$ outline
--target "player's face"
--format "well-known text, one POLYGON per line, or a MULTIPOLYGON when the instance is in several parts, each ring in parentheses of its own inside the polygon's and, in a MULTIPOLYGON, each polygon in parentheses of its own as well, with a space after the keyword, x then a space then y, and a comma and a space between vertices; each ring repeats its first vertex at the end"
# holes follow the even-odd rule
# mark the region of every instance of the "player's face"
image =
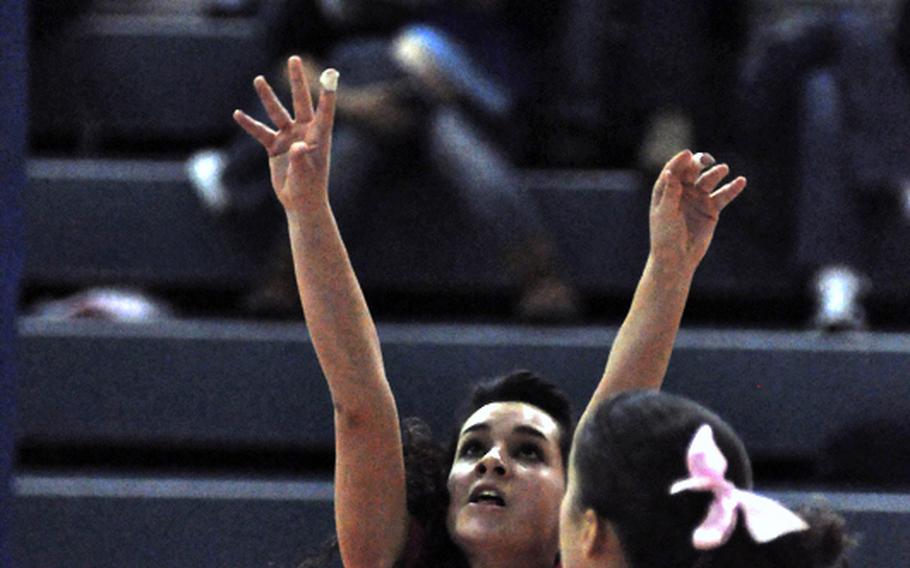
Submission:
POLYGON ((559 507, 565 488, 565 471, 559 445, 561 429, 550 415, 535 406, 518 402, 496 402, 481 407, 464 423, 459 436, 455 457, 448 480, 450 502, 447 521, 449 532, 470 558, 473 552, 490 547, 512 551, 519 557, 528 554, 538 554, 540 558, 555 559, 558 548, 559 507))

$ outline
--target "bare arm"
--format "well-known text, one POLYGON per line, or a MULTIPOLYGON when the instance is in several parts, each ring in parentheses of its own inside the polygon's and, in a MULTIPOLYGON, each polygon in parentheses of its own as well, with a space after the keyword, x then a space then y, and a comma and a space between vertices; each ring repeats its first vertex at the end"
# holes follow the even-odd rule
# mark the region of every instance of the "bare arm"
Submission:
POLYGON ((627 315, 612 346, 604 373, 585 412, 604 399, 626 390, 638 388, 659 388, 666 372, 695 270, 707 251, 713 236, 721 210, 745 188, 746 178, 739 177, 718 189, 714 189, 729 172, 727 165, 717 165, 700 174, 703 166, 714 162, 709 157, 704 165, 687 150, 678 154, 666 164, 652 191, 650 214, 650 253, 627 315))
POLYGON ((269 151, 272 184, 286 213, 299 292, 311 338, 330 391, 334 409, 336 454, 335 475, 335 511, 339 545, 345 567, 392 566, 405 545, 410 520, 406 506, 405 472, 397 408, 386 377, 376 330, 329 206, 327 189, 332 128, 336 93, 323 89, 315 115, 299 57, 288 60, 295 115, 292 119, 261 76, 253 82, 277 131, 265 126, 238 110, 234 119, 269 151))

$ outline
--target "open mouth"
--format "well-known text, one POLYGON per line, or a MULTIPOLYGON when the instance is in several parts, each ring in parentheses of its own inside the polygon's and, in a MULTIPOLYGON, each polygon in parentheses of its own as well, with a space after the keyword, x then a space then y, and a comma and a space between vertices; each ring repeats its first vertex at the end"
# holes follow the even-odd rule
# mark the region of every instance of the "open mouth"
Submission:
POLYGON ((505 501, 501 494, 497 490, 488 488, 484 489, 478 489, 473 492, 470 497, 469 502, 473 504, 481 504, 501 507, 505 507, 505 501))

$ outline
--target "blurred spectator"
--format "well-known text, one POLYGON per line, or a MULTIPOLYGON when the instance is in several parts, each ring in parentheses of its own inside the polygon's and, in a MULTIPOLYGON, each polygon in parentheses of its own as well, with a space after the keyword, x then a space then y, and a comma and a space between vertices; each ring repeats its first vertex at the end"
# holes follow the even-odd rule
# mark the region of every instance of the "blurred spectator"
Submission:
POLYGON ((16 0, 0 0, 0 82, 4 87, 0 92, 0 113, 3 117, 3 125, 0 136, 0 566, 12 566, 11 550, 12 496, 11 491, 12 475, 15 457, 15 400, 17 387, 15 372, 16 305, 23 259, 22 242, 22 217, 20 195, 25 185, 26 94, 27 41, 25 1, 16 0))
MULTIPOLYGON (((333 147, 331 199, 347 240, 357 241, 358 218, 372 189, 408 182, 439 186, 438 180, 458 194, 461 202, 481 223, 495 231, 501 264, 522 291, 517 310, 521 317, 534 320, 567 319, 578 313, 576 293, 560 272, 556 247, 541 220, 534 204, 518 184, 512 164, 528 155, 528 133, 535 131, 522 112, 533 100, 544 77, 541 64, 552 7, 537 7, 510 1, 361 2, 353 1, 320 2, 335 26, 346 34, 322 60, 339 69, 343 77, 338 103, 338 119, 333 147), (388 29, 369 28, 375 10, 381 10, 388 29), (406 15, 422 24, 399 27, 405 20, 401 7, 412 8, 406 15), (367 28, 371 33, 350 34, 367 28)), ((249 218, 272 206, 266 163, 259 149, 239 140, 229 153, 207 152, 195 155, 188 163, 191 180, 213 209, 249 218)), ((258 311, 298 313, 290 262, 273 260, 277 267, 248 302, 258 311)), ((309 56, 312 83, 322 66, 309 56)), ((281 258, 288 258, 286 239, 281 237, 281 258)))
POLYGON ((856 329, 864 327, 867 318, 861 301, 869 283, 868 253, 875 229, 890 211, 900 211, 910 188, 910 164, 905 157, 910 144, 910 83, 899 62, 895 39, 871 13, 865 11, 839 10, 811 13, 774 25, 759 36, 744 69, 742 84, 741 149, 753 163, 752 180, 764 189, 751 198, 761 201, 750 207, 762 221, 756 228, 770 246, 787 246, 794 269, 809 281, 817 304, 813 322, 822 329, 856 329), (760 182, 771 177, 788 181, 775 186, 760 182))
POLYGON ((628 167, 637 164, 647 169, 655 169, 680 148, 697 146, 717 151, 729 141, 730 102, 736 76, 736 65, 746 41, 748 3, 744 0, 701 0, 694 2, 675 2, 671 0, 567 0, 561 33, 557 46, 560 74, 551 130, 555 133, 548 145, 553 161, 566 166, 628 167))

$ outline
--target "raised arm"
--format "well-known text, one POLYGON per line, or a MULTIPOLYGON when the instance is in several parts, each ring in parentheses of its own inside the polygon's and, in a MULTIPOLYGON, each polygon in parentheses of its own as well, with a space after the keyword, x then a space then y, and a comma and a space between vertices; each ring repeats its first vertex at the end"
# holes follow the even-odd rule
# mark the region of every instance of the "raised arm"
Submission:
POLYGON ((729 173, 729 168, 723 164, 704 169, 715 161, 706 154, 694 154, 686 150, 671 158, 653 186, 649 216, 650 236, 650 252, 629 311, 613 343, 604 373, 587 408, 593 407, 599 401, 626 390, 640 388, 659 388, 665 375, 694 273, 709 247, 721 212, 746 186, 745 178, 739 177, 716 190, 718 185, 729 173))
POLYGON ((328 172, 338 73, 330 69, 323 73, 319 106, 314 113, 300 58, 292 57, 288 63, 292 89, 294 118, 285 110, 264 78, 258 76, 253 83, 276 131, 237 110, 233 118, 268 150, 272 184, 287 216, 298 288, 310 336, 329 388, 334 408, 336 454, 335 473, 335 504, 336 526, 343 563, 347 568, 392 566, 405 545, 409 525, 401 435, 396 405, 385 373, 376 330, 337 227, 328 200, 328 172))

